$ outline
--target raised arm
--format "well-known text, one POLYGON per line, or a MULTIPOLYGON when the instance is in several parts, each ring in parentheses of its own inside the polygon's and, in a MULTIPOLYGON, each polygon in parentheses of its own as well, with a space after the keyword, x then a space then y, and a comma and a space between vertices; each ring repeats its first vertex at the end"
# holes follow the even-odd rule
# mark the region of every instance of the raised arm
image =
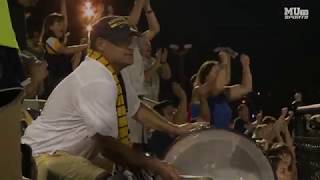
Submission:
POLYGON ((238 55, 238 53, 232 49, 228 47, 219 47, 214 49, 214 52, 218 52, 219 58, 221 62, 221 64, 225 64, 226 66, 225 73, 225 85, 228 85, 230 83, 231 77, 231 59, 235 59, 238 55))
POLYGON ((225 83, 224 81, 225 86, 229 84, 231 80, 231 58, 232 57, 229 56, 225 57, 227 59, 222 60, 222 64, 225 64, 226 68, 225 69, 225 74, 226 72, 225 77, 225 83))
POLYGON ((213 66, 209 73, 208 77, 205 84, 207 84, 204 86, 207 86, 208 90, 208 96, 214 96, 218 95, 224 91, 225 85, 226 73, 225 73, 227 66, 226 64, 222 63, 221 63, 218 65, 213 66))
POLYGON ((150 41, 151 40, 160 32, 160 25, 154 12, 151 6, 150 0, 145 0, 145 4, 144 9, 148 24, 149 28, 148 30, 143 33, 143 35, 147 37, 150 41))
POLYGON ((243 54, 240 56, 240 60, 242 65, 242 80, 241 84, 237 85, 230 86, 226 88, 227 92, 227 96, 229 100, 230 101, 234 101, 240 99, 245 95, 251 92, 252 90, 252 76, 250 68, 250 59, 248 55, 243 54))
POLYGON ((298 179, 296 163, 296 156, 295 152, 294 141, 292 137, 288 128, 288 123, 293 116, 293 112, 291 111, 288 112, 288 108, 283 108, 282 110, 281 121, 282 119, 281 128, 281 132, 284 136, 284 142, 289 148, 293 156, 291 157, 293 158, 292 161, 292 180, 296 180, 298 179), (286 118, 285 115, 288 114, 288 115, 286 118))
POLYGON ((145 0, 136 0, 132 9, 129 15, 128 20, 132 25, 137 25, 139 21, 141 15, 142 9, 143 9, 145 4, 145 0))
POLYGON ((162 79, 169 80, 171 77, 171 69, 167 61, 168 55, 168 50, 165 48, 164 47, 162 54, 160 63, 161 65, 159 71, 160 71, 160 75, 162 79))
POLYGON ((206 82, 205 84, 195 87, 193 91, 194 96, 199 100, 200 104, 200 113, 198 118, 197 121, 202 121, 210 123, 211 118, 209 106, 207 98, 208 98, 208 85, 206 82))
POLYGON ((145 70, 144 74, 145 78, 145 81, 150 81, 154 75, 155 76, 157 74, 159 69, 161 65, 162 51, 162 49, 158 49, 156 53, 155 61, 153 65, 149 68, 145 70))
POLYGON ((174 94, 178 97, 180 102, 179 103, 178 109, 173 119, 173 123, 178 124, 182 124, 186 123, 188 117, 187 110, 187 97, 185 92, 181 86, 177 83, 175 82, 173 83, 172 84, 172 89, 174 94))
POLYGON ((68 21, 67 8, 66 0, 61 0, 60 8, 61 12, 61 13, 64 17, 65 28, 64 31, 67 32, 68 25, 68 21))
POLYGON ((231 56, 228 52, 224 51, 220 51, 219 54, 219 58, 221 62, 220 64, 223 66, 224 66, 226 67, 222 69, 221 73, 224 73, 224 79, 221 79, 221 83, 225 86, 229 84, 230 83, 231 75, 231 56))
POLYGON ((282 138, 281 134, 282 130, 283 130, 283 126, 286 125, 286 121, 285 123, 287 112, 288 114, 288 108, 282 108, 281 111, 281 113, 277 121, 274 123, 273 128, 273 133, 274 133, 276 137, 278 142, 280 142, 284 143, 286 141, 282 138))
POLYGON ((222 51, 220 52, 219 53, 219 57, 221 62, 220 63, 220 71, 218 75, 218 77, 216 81, 216 86, 218 89, 223 88, 227 85, 229 84, 230 80, 231 67, 230 63, 231 57, 227 52, 222 51))

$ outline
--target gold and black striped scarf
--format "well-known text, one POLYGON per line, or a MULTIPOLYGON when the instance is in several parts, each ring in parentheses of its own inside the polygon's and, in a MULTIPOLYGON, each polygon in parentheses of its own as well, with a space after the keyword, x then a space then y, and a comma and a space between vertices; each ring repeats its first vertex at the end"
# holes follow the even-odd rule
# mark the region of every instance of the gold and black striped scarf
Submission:
POLYGON ((120 82, 115 71, 106 58, 99 52, 89 49, 88 52, 88 57, 89 57, 96 60, 104 65, 107 69, 107 70, 111 72, 114 80, 116 82, 117 90, 117 99, 116 106, 118 122, 118 137, 122 143, 129 145, 130 144, 129 135, 128 123, 127 116, 127 108, 125 103, 124 96, 120 82))

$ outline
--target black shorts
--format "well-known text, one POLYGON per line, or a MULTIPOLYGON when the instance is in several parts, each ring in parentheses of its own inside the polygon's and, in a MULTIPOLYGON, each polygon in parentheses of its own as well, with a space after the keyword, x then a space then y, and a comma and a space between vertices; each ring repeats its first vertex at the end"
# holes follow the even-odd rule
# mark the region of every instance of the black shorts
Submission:
POLYGON ((20 84, 25 78, 21 62, 18 54, 18 50, 14 48, 4 47, 5 46, 0 46, 0 107, 4 106, 4 105, 8 104, 16 98, 23 89, 23 88, 20 84))

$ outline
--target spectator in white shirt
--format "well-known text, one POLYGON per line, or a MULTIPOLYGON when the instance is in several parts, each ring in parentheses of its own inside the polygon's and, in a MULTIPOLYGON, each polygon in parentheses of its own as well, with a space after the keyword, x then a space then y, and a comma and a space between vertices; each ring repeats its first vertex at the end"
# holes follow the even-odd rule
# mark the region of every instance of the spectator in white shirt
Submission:
MULTIPOLYGON (((150 64, 148 67, 148 71, 146 71, 145 65, 151 57, 151 41, 160 31, 160 26, 158 21, 152 8, 149 0, 136 0, 132 10, 128 18, 129 22, 134 25, 138 24, 141 14, 144 9, 147 20, 148 24, 148 30, 144 31, 141 37, 137 38, 136 41, 138 45, 134 49, 134 60, 133 64, 124 69, 129 75, 130 81, 133 82, 133 87, 136 91, 139 96, 143 96, 149 93, 151 91, 146 91, 145 86, 145 79, 151 80, 150 75, 154 75, 147 72, 154 72, 149 70, 150 64)), ((142 144, 146 143, 145 139, 145 135, 142 124, 136 121, 129 121, 130 137, 131 141, 135 143, 135 145, 138 149, 142 149, 142 144)), ((154 93, 159 94, 159 81, 152 81, 156 84, 158 84, 157 92, 154 93)), ((156 97, 151 99, 157 99, 156 97)), ((157 76, 154 77, 157 78, 157 76)))

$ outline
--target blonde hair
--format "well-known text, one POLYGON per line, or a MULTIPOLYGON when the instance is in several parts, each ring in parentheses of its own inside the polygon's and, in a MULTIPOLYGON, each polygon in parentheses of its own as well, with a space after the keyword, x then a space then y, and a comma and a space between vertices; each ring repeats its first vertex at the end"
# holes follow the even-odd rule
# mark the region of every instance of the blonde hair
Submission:
POLYGON ((195 80, 195 83, 199 85, 200 84, 204 84, 206 80, 206 79, 210 72, 213 66, 218 65, 218 62, 213 60, 209 60, 211 61, 207 61, 202 64, 199 69, 197 73, 197 76, 195 80))

